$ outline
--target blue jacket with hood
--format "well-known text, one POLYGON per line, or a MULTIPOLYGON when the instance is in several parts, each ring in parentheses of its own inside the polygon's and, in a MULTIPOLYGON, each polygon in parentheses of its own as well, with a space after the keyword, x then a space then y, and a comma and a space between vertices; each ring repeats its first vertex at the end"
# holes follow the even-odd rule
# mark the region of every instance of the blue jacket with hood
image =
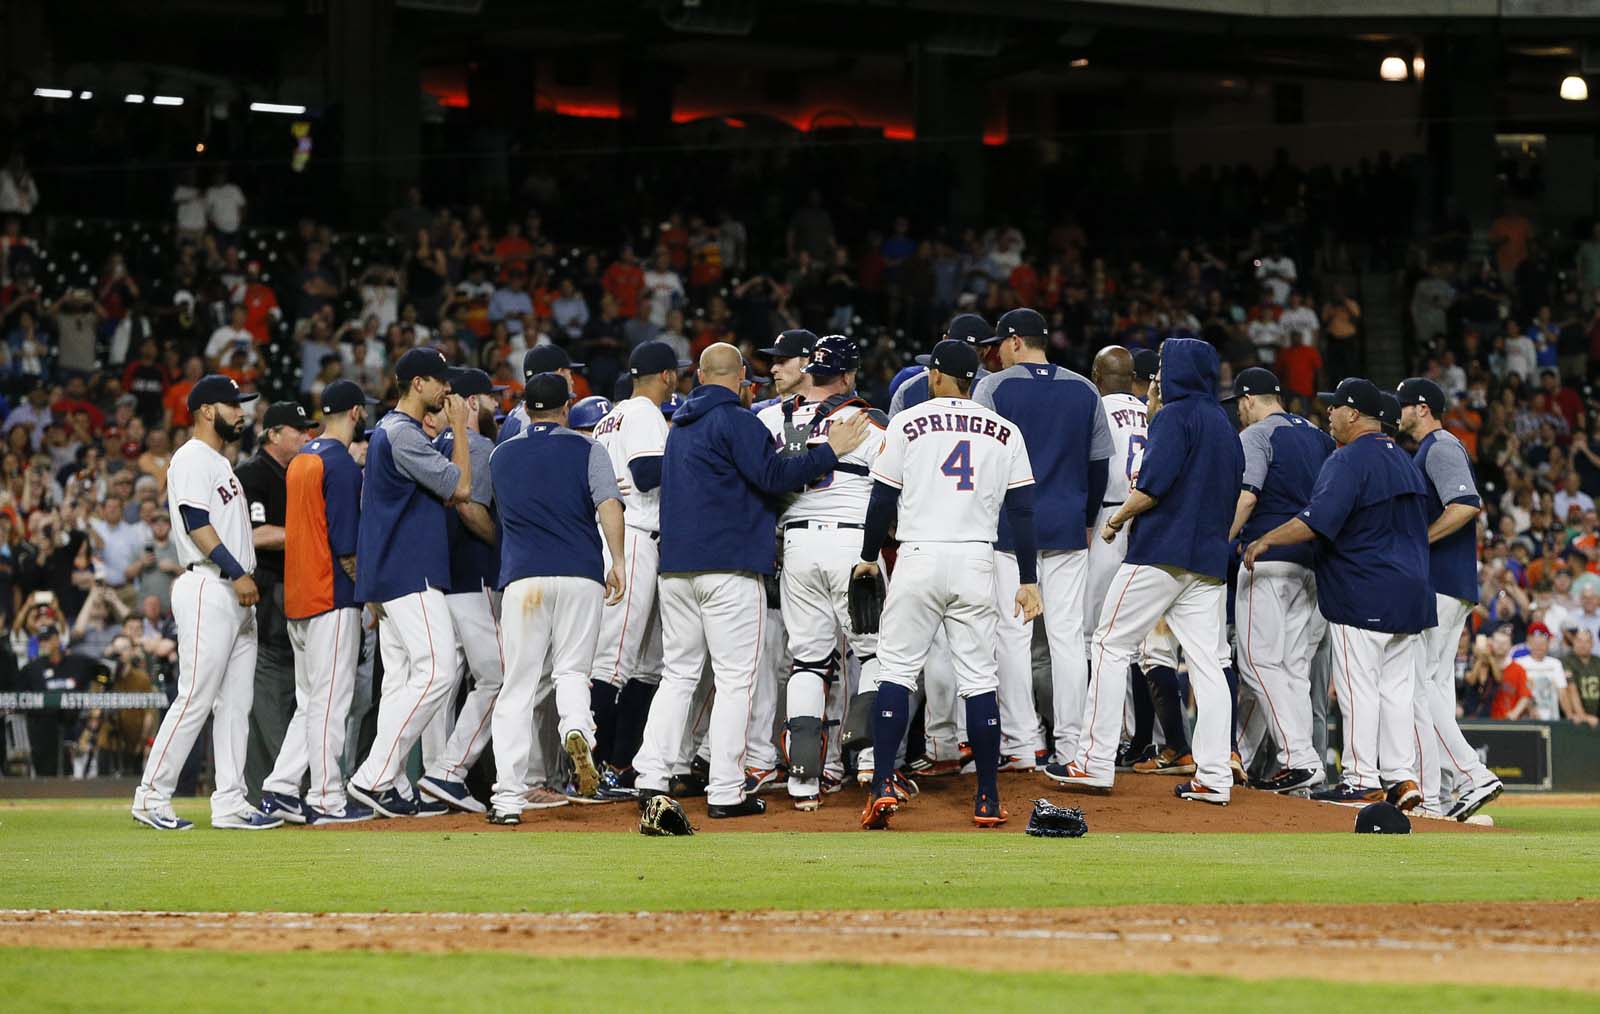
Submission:
POLYGON ((1150 420, 1147 446, 1134 487, 1157 500, 1157 505, 1132 521, 1125 561, 1134 564, 1176 567, 1225 581, 1230 554, 1229 533, 1244 469, 1243 453, 1234 428, 1218 400, 1219 357, 1209 342, 1174 337, 1161 345, 1161 408, 1150 420))
POLYGON ((775 570, 777 497, 797 490, 831 472, 838 461, 827 443, 812 448, 804 455, 781 458, 767 428, 739 403, 738 395, 724 387, 705 384, 693 390, 674 415, 663 458, 660 509, 660 572, 743 571, 770 574, 775 570))

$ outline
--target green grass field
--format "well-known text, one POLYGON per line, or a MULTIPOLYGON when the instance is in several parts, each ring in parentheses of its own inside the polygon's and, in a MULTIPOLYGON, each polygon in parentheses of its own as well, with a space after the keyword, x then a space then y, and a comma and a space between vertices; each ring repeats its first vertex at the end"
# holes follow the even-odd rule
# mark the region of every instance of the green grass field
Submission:
MULTIPOLYGON (((1500 826, 1517 832, 1418 836, 1097 834, 1075 841, 1045 841, 1019 835, 929 834, 720 834, 663 840, 613 833, 274 832, 247 836, 200 827, 183 835, 160 835, 133 825, 122 802, 0 803, 0 908, 68 908, 209 911, 589 911, 1035 907, 1220 902, 1371 902, 1571 899, 1594 895, 1600 846, 1600 807, 1503 807, 1493 811, 1500 826)), ((1342 1010, 1364 1003, 1411 1009, 1487 1010, 1532 1003, 1542 1010, 1595 1009, 1592 994, 1383 984, 1376 968, 1359 983, 1284 979, 1265 982, 1192 975, 1003 975, 950 968, 764 963, 745 953, 728 962, 544 959, 512 954, 413 955, 371 952, 232 954, 205 951, 53 950, 0 950, 0 992, 7 1010, 259 1009, 284 981, 317 984, 294 1001, 305 1010, 450 1010, 534 1005, 535 1009, 815 1010, 820 1003, 843 1010, 903 1011, 1042 1008, 1069 1002, 1113 1011, 1179 1005, 1186 1011, 1257 1009, 1342 1010)), ((204 802, 179 811, 203 819, 204 802)))

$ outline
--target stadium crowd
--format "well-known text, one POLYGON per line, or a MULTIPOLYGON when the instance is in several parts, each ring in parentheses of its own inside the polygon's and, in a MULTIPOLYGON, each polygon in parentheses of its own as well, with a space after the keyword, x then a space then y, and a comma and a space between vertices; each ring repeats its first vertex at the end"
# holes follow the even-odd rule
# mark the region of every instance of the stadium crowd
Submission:
MULTIPOLYGON (((893 377, 961 309, 993 319, 1014 306, 1034 306, 1050 321, 1050 359, 1082 371, 1105 344, 1152 348, 1171 335, 1205 338, 1222 352, 1225 388, 1238 368, 1264 364, 1278 372, 1293 410, 1317 415, 1314 393, 1364 365, 1360 269, 1406 271, 1413 373, 1434 378, 1455 401, 1444 422, 1472 454, 1488 508, 1481 520, 1483 601, 1458 658, 1461 712, 1470 716, 1596 722, 1600 709, 1600 394, 1590 384, 1600 356, 1600 231, 1570 251, 1511 205, 1494 223, 1488 257, 1473 253, 1459 223, 1447 221, 1422 240, 1382 229, 1382 211, 1409 201, 1385 164, 1324 189, 1281 160, 1261 177, 1243 170, 1187 181, 1219 198, 1220 218, 1134 246, 1077 218, 953 230, 892 212, 863 223, 858 208, 839 216, 816 190, 751 229, 733 210, 655 209, 630 230, 579 230, 565 206, 558 235, 540 208, 491 217, 480 204, 434 208, 412 187, 377 235, 343 234, 307 218, 288 228, 251 223, 249 195, 221 169, 204 182, 188 174, 172 188, 173 220, 158 226, 55 218, 19 155, 0 174, 0 609, 12 633, 10 653, 0 653, 0 690, 173 689, 175 658, 168 589, 178 571, 164 493, 167 461, 188 434, 187 391, 202 374, 217 371, 266 396, 253 406, 294 399, 313 410, 323 385, 345 376, 392 403, 391 364, 409 347, 435 345, 452 363, 478 365, 507 388, 505 408, 521 395, 523 352, 537 345, 558 345, 588 366, 573 379, 577 395, 611 394, 633 346, 659 338, 690 359, 712 342, 731 341, 760 369, 758 349, 785 327, 854 335, 863 345, 862 395, 887 407, 893 377), (1347 190, 1364 188, 1366 215, 1351 216, 1347 190)), ((64 740, 79 775, 97 746, 136 757, 154 729, 153 712, 34 714, 28 718, 36 770, 55 772, 64 740)), ((261 424, 246 434, 240 459, 271 433, 261 424)))

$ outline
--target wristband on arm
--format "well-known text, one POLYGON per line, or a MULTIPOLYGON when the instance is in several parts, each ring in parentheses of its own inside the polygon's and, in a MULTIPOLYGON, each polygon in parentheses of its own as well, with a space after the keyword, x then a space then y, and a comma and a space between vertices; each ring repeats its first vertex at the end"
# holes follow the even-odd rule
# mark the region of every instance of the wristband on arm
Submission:
POLYGON ((209 559, 218 566, 223 576, 231 581, 246 576, 246 572, 223 544, 219 542, 208 555, 209 559))

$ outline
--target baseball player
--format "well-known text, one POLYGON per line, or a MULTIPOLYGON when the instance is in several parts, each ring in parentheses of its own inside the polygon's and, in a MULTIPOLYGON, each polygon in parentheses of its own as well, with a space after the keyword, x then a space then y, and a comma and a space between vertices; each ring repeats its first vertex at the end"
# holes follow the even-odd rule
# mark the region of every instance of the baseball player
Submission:
POLYGON ((1335 683, 1343 716, 1342 783, 1312 794, 1313 799, 1346 803, 1365 803, 1386 800, 1405 811, 1421 803, 1413 694, 1418 634, 1436 624, 1437 614, 1428 576, 1426 490, 1422 477, 1393 440, 1380 432, 1382 400, 1375 384, 1360 378, 1346 378, 1333 393, 1318 394, 1329 406, 1330 431, 1340 447, 1324 461, 1307 506, 1296 516, 1250 544, 1243 559, 1246 568, 1254 568, 1268 549, 1319 540, 1315 577, 1319 609, 1330 624, 1335 683))
MULTIPOLYGON (((503 681, 504 663, 498 613, 499 532, 488 459, 495 446, 494 408, 506 388, 495 386, 486 372, 474 368, 451 372, 451 393, 465 400, 472 482, 470 496, 446 514, 450 564, 450 590, 444 599, 456 632, 458 651, 456 680, 464 669, 471 672, 474 684, 464 701, 448 740, 417 784, 421 809, 451 808, 481 814, 486 807, 467 790, 466 775, 488 744, 490 718, 503 681)), ((442 456, 453 457, 455 434, 451 429, 436 437, 434 445, 442 456)))
POLYGON ((358 544, 357 600, 378 604, 380 648, 384 675, 375 739, 364 762, 349 781, 347 793, 383 817, 415 816, 418 805, 394 786, 412 746, 455 691, 457 640, 445 596, 450 589, 451 568, 446 510, 471 499, 472 483, 467 401, 449 393, 451 372, 443 355, 430 347, 409 349, 394 366, 401 396, 394 409, 383 417, 371 433, 364 476, 358 544), (443 410, 454 436, 451 458, 442 456, 421 427, 424 414, 443 410))
POLYGON ((698 386, 675 415, 662 469, 660 607, 664 641, 664 670, 634 763, 641 800, 665 792, 684 736, 690 702, 709 652, 716 693, 710 720, 710 776, 707 789, 708 815, 717 818, 764 813, 764 801, 746 794, 745 756, 750 735, 753 684, 760 666, 767 597, 760 576, 774 570, 776 517, 770 500, 821 479, 864 440, 870 425, 864 413, 830 426, 826 444, 795 457, 779 457, 768 432, 753 414, 743 411, 744 363, 736 347, 716 342, 701 355, 698 386))
MULTIPOLYGON (((522 363, 524 383, 542 373, 551 372, 559 374, 571 384, 575 373, 582 372, 586 367, 585 363, 572 361, 565 348, 553 345, 536 345, 525 352, 522 363)), ((519 403, 504 418, 497 434, 497 442, 502 442, 516 435, 527 422, 527 409, 525 403, 519 403)))
MULTIPOLYGON (((1444 392, 1430 379, 1412 378, 1402 381, 1395 392, 1401 407, 1401 429, 1419 444, 1413 461, 1424 476, 1428 497, 1429 578, 1434 594, 1438 622, 1424 632, 1417 663, 1438 746, 1432 761, 1452 773, 1459 795, 1454 804, 1446 808, 1442 785, 1424 803, 1433 810, 1463 821, 1503 793, 1503 786, 1461 734, 1455 712, 1454 662, 1461 631, 1478 598, 1475 520, 1482 508, 1472 467, 1462 443, 1439 423, 1446 404, 1444 392)), ((1425 771, 1422 785, 1439 785, 1440 778, 1430 779, 1425 771)))
POLYGON ((1225 805, 1231 796, 1230 731, 1231 705, 1225 673, 1218 660, 1227 656, 1225 595, 1229 555, 1228 526, 1243 467, 1243 456, 1232 426, 1217 399, 1218 354, 1201 340, 1174 338, 1162 343, 1159 375, 1161 408, 1150 416, 1147 448, 1126 502, 1110 517, 1099 536, 1109 544, 1131 519, 1126 557, 1113 579, 1091 647, 1092 676, 1078 756, 1074 761, 1045 768, 1048 777, 1074 788, 1111 789, 1124 712, 1129 661, 1140 644, 1163 616, 1185 652, 1197 711, 1192 747, 1195 777, 1174 787, 1178 797, 1225 805))
MULTIPOLYGON (((887 415, 891 420, 902 411, 917 405, 931 397, 928 378, 929 355, 919 355, 916 359, 916 364, 923 369, 901 382, 894 390, 887 415)), ((953 317, 946 327, 942 340, 958 340, 976 346, 993 335, 994 331, 980 315, 972 313, 961 313, 953 317)), ((980 349, 979 356, 980 360, 976 380, 981 381, 989 372, 982 367, 982 353, 980 349)))
POLYGON ((752 409, 759 413, 784 398, 798 394, 805 385, 804 368, 809 364, 812 350, 818 339, 814 333, 805 329, 789 329, 780 333, 772 346, 756 350, 771 360, 770 373, 774 396, 768 400, 754 404, 752 409))
POLYGON ((874 775, 860 822, 865 829, 886 829, 900 802, 894 788, 895 760, 910 719, 910 699, 939 627, 945 631, 964 707, 977 778, 973 820, 978 827, 994 827, 1006 821, 997 786, 1002 731, 998 700, 996 565, 993 547, 1002 509, 1007 512, 1020 578, 1011 611, 1025 624, 1041 614, 1033 524, 1034 482, 1027 447, 1016 425, 969 398, 978 370, 978 352, 964 340, 942 340, 928 358, 930 398, 892 420, 871 473, 874 482, 860 554, 851 576, 877 575, 879 551, 898 510, 897 537, 901 544, 882 615, 877 694, 873 722, 874 775))
POLYGON ((224 829, 261 830, 282 826, 282 818, 265 816, 249 805, 245 795, 244 767, 257 647, 253 608, 260 597, 251 575, 256 559, 244 493, 222 449, 242 435, 242 405, 257 395, 241 393, 235 381, 216 374, 197 380, 186 401, 193 418, 192 437, 173 454, 167 477, 169 514, 183 521, 173 532, 179 560, 188 569, 174 581, 171 596, 178 637, 179 680, 177 693, 155 737, 130 811, 135 820, 157 830, 188 830, 193 822, 177 817, 170 802, 182 768, 209 715, 214 717, 215 790, 211 798, 211 826, 224 829))
POLYGON ((488 822, 516 826, 526 805, 527 775, 533 744, 533 705, 547 664, 551 670, 562 745, 574 765, 577 797, 593 797, 599 788, 599 774, 592 756, 594 730, 588 682, 603 608, 619 602, 624 592, 623 501, 608 455, 596 442, 565 427, 571 391, 566 378, 552 372, 530 378, 524 392, 528 423, 519 434, 496 447, 490 459, 494 498, 500 512, 501 532, 499 574, 503 590, 505 680, 493 709, 492 740, 497 774, 488 822), (603 569, 602 530, 612 563, 609 571, 603 569))
POLYGON ((627 368, 632 381, 632 396, 617 404, 594 426, 593 437, 609 456, 616 477, 628 479, 624 497, 623 567, 628 584, 620 602, 603 610, 591 678, 591 691, 597 723, 605 731, 597 757, 611 768, 625 768, 633 758, 614 755, 614 728, 621 723, 633 727, 644 720, 656 687, 644 681, 630 690, 627 685, 638 668, 648 629, 657 619, 656 587, 659 561, 661 469, 669 427, 660 407, 675 392, 681 371, 692 366, 663 341, 647 341, 634 348, 627 368))
MULTIPOLYGON (((1323 770, 1312 745, 1311 660, 1325 628, 1316 606, 1312 545, 1303 544, 1272 549, 1262 555, 1253 568, 1240 571, 1234 602, 1242 683, 1255 699, 1276 747, 1276 772, 1253 787, 1283 793, 1323 782, 1323 770)), ((1335 448, 1331 438, 1307 420, 1283 409, 1279 380, 1271 371, 1255 366, 1239 372, 1228 400, 1237 402, 1245 464, 1242 489, 1238 494, 1230 537, 1249 543, 1296 516, 1306 506, 1322 464, 1335 448)))
MULTIPOLYGON (((786 692, 785 750, 789 765, 787 788, 797 810, 814 811, 820 806, 824 768, 828 747, 824 712, 846 662, 839 648, 842 635, 861 665, 860 687, 864 690, 876 685, 878 634, 853 632, 849 620, 847 576, 859 550, 872 483, 868 475, 881 442, 874 434, 840 460, 835 470, 805 487, 782 512, 783 566, 781 573, 781 609, 791 663, 786 692)), ((825 442, 832 425, 862 414, 881 433, 887 420, 855 394, 860 348, 852 338, 834 334, 816 340, 804 374, 804 393, 763 410, 759 416, 785 454, 800 455, 825 442)))
POLYGON ((284 610, 294 654, 297 706, 272 772, 263 783, 262 811, 294 823, 352 823, 373 819, 372 809, 347 799, 341 767, 347 722, 354 692, 361 635, 361 608, 354 594, 362 471, 347 450, 354 435, 364 427, 368 406, 375 404, 353 381, 339 380, 326 385, 321 393, 324 430, 288 464, 286 483, 284 610), (309 772, 309 790, 302 802, 299 787, 309 772))
MULTIPOLYGON (((1003 369, 976 382, 972 400, 1012 422, 1023 435, 1034 470, 1036 505, 1034 523, 1039 555, 1037 570, 1051 660, 1054 746, 1057 763, 1065 764, 1076 755, 1087 685, 1087 660, 1083 630, 1088 534, 1104 503, 1109 461, 1115 447, 1098 391, 1086 377, 1047 361, 1048 328, 1042 314, 1024 307, 1007 312, 996 322, 995 335, 979 344, 996 344, 1003 369)), ((1039 743, 1032 688, 1031 625, 1007 615, 1019 581, 1017 554, 1005 516, 1000 517, 996 547, 999 694, 1002 722, 1002 767, 1009 770, 1033 770, 1039 743)))

